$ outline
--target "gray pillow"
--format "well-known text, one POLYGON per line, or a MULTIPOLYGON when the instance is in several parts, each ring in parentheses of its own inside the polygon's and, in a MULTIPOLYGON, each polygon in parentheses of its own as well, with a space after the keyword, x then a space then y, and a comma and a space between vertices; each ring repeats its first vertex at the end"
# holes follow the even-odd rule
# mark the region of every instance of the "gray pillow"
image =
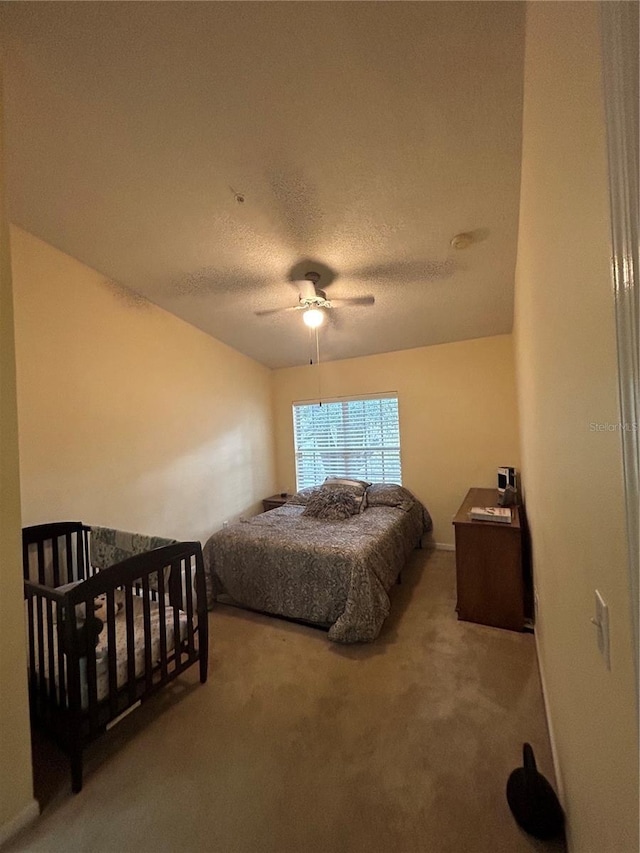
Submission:
POLYGON ((366 495, 367 497, 367 503, 368 507, 383 506, 396 507, 408 512, 416 502, 414 496, 405 488, 397 484, 387 483, 373 484, 368 488, 366 495))
POLYGON ((347 488, 336 486, 323 487, 322 487, 309 499, 302 515, 309 516, 325 520, 343 520, 358 513, 360 508, 360 503, 353 491, 347 488))
POLYGON ((306 506, 308 499, 320 490, 321 486, 311 486, 302 489, 290 497, 286 502, 289 505, 306 506))
POLYGON ((306 506, 310 498, 317 493, 322 488, 338 488, 351 491, 357 497, 359 511, 362 511, 366 506, 366 489, 369 484, 364 481, 355 480, 346 478, 327 478, 322 485, 306 487, 300 490, 287 500, 287 505, 306 506))
POLYGON ((325 480, 323 485, 343 486, 352 490, 359 495, 363 495, 367 488, 371 485, 369 482, 356 479, 349 478, 327 477, 325 480))
POLYGON ((349 478, 327 477, 324 482, 323 486, 326 487, 347 489, 351 491, 355 494, 358 501, 358 511, 361 512, 367 507, 366 496, 366 490, 370 484, 369 482, 349 478))

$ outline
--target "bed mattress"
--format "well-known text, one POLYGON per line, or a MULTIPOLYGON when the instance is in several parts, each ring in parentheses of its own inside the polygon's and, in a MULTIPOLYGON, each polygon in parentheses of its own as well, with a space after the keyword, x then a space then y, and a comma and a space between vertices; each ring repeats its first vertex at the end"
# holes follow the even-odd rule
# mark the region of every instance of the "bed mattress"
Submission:
POLYGON ((234 602, 253 609, 329 627, 329 640, 346 643, 375 640, 390 609, 389 590, 430 521, 423 505, 416 501, 409 510, 386 506, 370 507, 361 513, 340 521, 327 521, 303 515, 303 506, 286 505, 217 532, 208 541, 203 550, 209 607, 221 594, 228 594, 234 602))

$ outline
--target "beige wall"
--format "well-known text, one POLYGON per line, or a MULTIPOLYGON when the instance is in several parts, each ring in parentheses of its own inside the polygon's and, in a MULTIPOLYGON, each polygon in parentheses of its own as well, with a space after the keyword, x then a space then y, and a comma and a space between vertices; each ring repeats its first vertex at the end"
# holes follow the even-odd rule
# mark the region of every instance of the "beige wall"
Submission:
MULTIPOLYGON (((435 542, 453 544, 452 518, 470 486, 495 486, 498 465, 519 465, 517 414, 512 338, 506 335, 327 363, 320 366, 322 395, 330 397, 397 391, 399 400, 403 483, 423 501, 433 516, 435 542)), ((295 465, 291 406, 294 401, 318 398, 317 368, 307 366, 274 371, 274 392, 278 490, 295 490, 295 465)))
POLYGON ((535 581, 539 598, 537 635, 573 853, 638 853, 638 747, 626 561, 620 439, 616 432, 594 431, 591 425, 618 422, 615 334, 609 263, 610 252, 604 116, 603 112, 598 5, 586 3, 533 3, 528 6, 527 25, 522 187, 516 294, 516 343, 526 505, 532 534, 535 581), (607 670, 597 650, 595 629, 591 622, 596 587, 609 604, 611 625, 611 671, 607 670))
POLYGON ((259 507, 261 499, 274 491, 273 444, 270 371, 177 318, 106 281, 100 274, 15 227, 11 232, 14 283, 23 524, 69 519, 152 534, 203 540, 224 521, 259 507))
POLYGON ((2 109, 0 80, 0 842, 34 812, 32 784, 30 735, 27 693, 24 614, 22 597, 20 487, 19 472, 12 292, 8 226, 6 215, 2 165, 2 109))

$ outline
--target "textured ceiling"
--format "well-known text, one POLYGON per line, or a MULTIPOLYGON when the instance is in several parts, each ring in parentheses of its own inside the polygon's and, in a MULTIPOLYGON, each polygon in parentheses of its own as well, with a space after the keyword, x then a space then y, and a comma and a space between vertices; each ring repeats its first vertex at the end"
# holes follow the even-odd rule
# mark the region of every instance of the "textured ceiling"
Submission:
POLYGON ((307 362, 310 340, 299 311, 257 318, 253 311, 297 304, 296 280, 309 269, 319 270, 328 298, 374 294, 375 306, 334 308, 319 335, 322 359, 335 359, 502 333, 511 331, 520 167, 524 2, 350 2, 48 3, 0 3, 6 41, 5 110, 10 216, 18 225, 234 347, 274 368, 307 362), (474 244, 460 252, 448 244, 457 232, 473 232, 474 244))

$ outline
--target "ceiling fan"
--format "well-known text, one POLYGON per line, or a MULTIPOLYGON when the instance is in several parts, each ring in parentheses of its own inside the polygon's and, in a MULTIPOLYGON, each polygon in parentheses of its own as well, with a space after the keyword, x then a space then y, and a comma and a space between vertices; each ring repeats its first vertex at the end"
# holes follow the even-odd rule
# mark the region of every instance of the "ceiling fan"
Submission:
POLYGON ((303 319, 305 324, 311 328, 316 328, 324 322, 326 310, 352 305, 369 306, 374 304, 375 300, 374 295, 347 298, 329 299, 325 291, 318 288, 318 283, 321 277, 319 273, 314 271, 305 272, 304 280, 295 282, 299 289, 299 305, 288 307, 263 310, 253 312, 258 316, 264 316, 278 313, 304 310, 303 319))

